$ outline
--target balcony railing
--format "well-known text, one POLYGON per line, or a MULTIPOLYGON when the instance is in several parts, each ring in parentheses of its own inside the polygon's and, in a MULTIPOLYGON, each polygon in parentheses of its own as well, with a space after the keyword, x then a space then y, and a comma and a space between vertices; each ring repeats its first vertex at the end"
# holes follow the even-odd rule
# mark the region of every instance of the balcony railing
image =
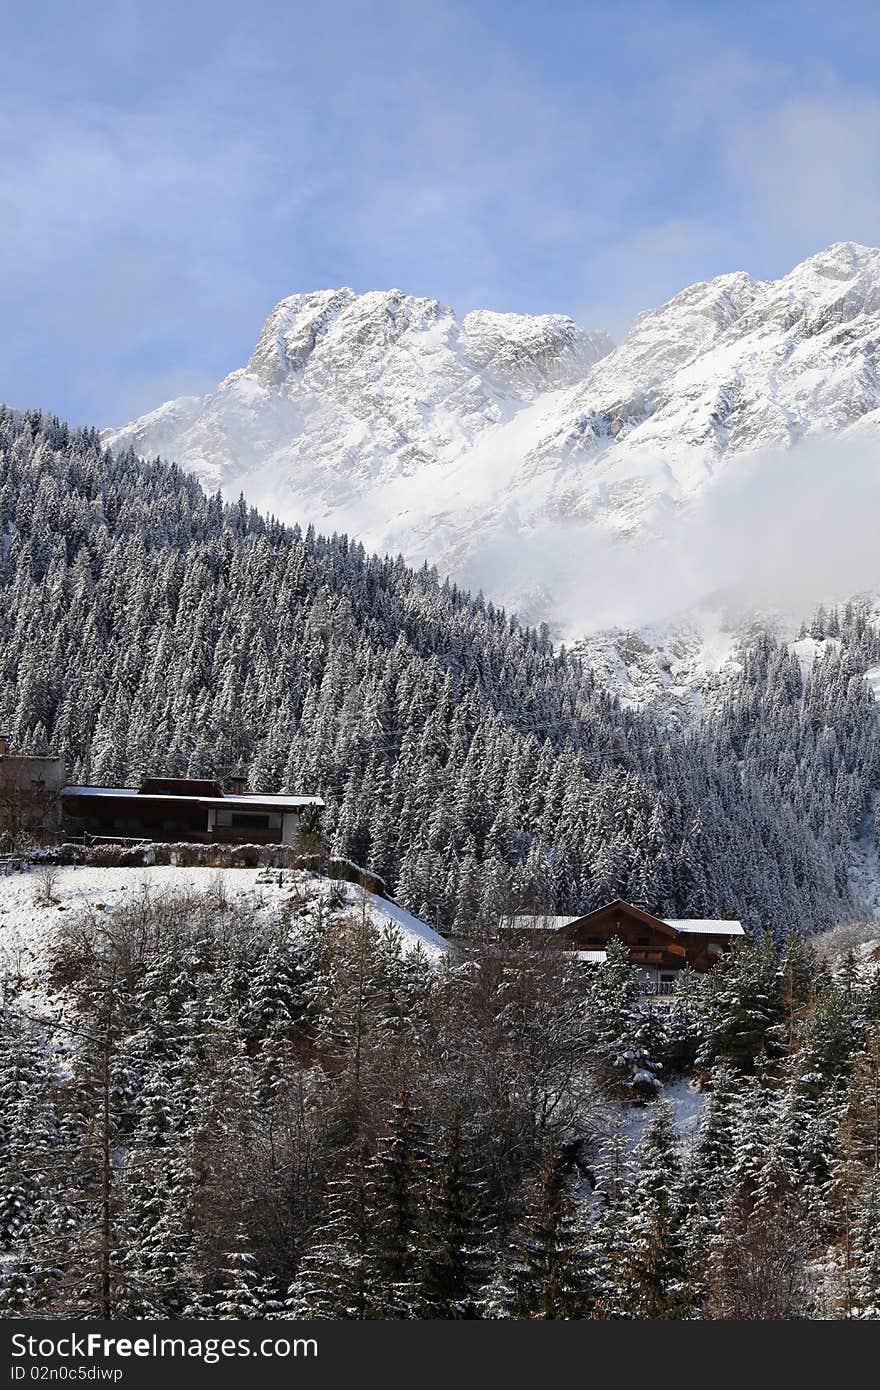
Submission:
POLYGON ((648 992, 653 994, 658 997, 668 997, 672 995, 674 991, 674 981, 658 981, 649 985, 648 992))

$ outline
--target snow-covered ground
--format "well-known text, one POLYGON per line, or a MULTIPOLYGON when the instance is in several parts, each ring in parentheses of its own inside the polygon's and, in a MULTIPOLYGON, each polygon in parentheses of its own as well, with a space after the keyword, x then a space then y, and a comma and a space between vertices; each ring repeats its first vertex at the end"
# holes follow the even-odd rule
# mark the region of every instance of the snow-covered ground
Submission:
POLYGON ((589 636, 571 647, 626 706, 637 709, 647 707, 673 723, 689 723, 708 710, 715 699, 723 697, 728 679, 741 669, 737 648, 740 635, 732 624, 725 629, 718 614, 708 612, 684 616, 665 627, 649 625, 637 631, 610 630, 589 636))
MULTIPOLYGON (((671 1106, 673 1121, 680 1145, 685 1152, 689 1149, 696 1135, 706 1100, 706 1094, 697 1089, 687 1077, 678 1077, 662 1083, 656 1101, 663 1101, 671 1106)), ((654 1102, 643 1105, 633 1105, 625 1109, 623 1131, 629 1148, 633 1148, 640 1142, 655 1114, 654 1102)))
POLYGON ((109 913, 148 894, 156 897, 174 893, 186 895, 222 892, 225 899, 256 911, 273 911, 306 886, 319 898, 328 899, 331 894, 341 901, 342 909, 361 910, 363 905, 377 928, 391 927, 399 931, 404 950, 421 949, 430 960, 439 960, 448 949, 448 943, 430 927, 396 904, 360 889, 352 883, 286 871, 282 873, 246 868, 210 868, 169 866, 123 867, 64 866, 52 869, 52 902, 41 901, 42 890, 47 886, 44 869, 36 867, 0 878, 0 968, 9 966, 25 977, 39 975, 43 950, 62 914, 69 914, 85 908, 109 913))
POLYGON ((866 671, 866 678, 876 701, 880 702, 880 666, 875 666, 866 671))
POLYGON ((694 1138, 699 1125, 706 1099, 705 1093, 697 1090, 687 1078, 678 1078, 665 1083, 663 1087, 663 1098, 672 1105, 676 1128, 681 1142, 687 1148, 694 1138))
POLYGON ((880 919, 880 868, 874 831, 873 813, 867 817, 864 829, 859 837, 853 841, 849 873, 850 887, 859 911, 858 915, 867 919, 880 919))
POLYGON ((838 652, 842 646, 839 638, 829 637, 818 639, 806 636, 788 644, 790 652, 797 658, 800 668, 802 679, 806 680, 815 664, 822 661, 829 652, 834 653, 838 652))

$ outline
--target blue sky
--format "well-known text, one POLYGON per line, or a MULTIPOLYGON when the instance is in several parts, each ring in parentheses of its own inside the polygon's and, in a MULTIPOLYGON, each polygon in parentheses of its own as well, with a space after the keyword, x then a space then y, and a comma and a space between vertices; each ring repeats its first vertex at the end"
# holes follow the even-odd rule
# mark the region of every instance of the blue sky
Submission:
POLYGON ((267 311, 285 294, 338 284, 432 295, 460 309, 561 311, 620 336, 631 316, 693 281, 739 267, 761 277, 781 275, 802 257, 837 239, 880 242, 880 9, 873 3, 617 0, 364 1, 116 0, 0 0, 0 398, 16 406, 40 405, 80 422, 117 424, 178 394, 204 390, 246 359, 267 311))

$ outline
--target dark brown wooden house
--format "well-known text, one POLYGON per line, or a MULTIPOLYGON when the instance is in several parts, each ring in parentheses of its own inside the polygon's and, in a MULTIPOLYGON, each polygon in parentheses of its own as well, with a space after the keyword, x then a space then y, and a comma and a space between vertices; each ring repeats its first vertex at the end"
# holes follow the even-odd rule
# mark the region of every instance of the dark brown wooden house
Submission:
POLYGON ((60 794, 65 834, 71 837, 123 841, 136 840, 201 843, 301 845, 304 826, 312 826, 324 803, 320 797, 224 791, 216 781, 208 780, 148 777, 139 788, 112 788, 89 786, 65 786, 60 794))
POLYGON ((538 932, 560 948, 577 952, 585 959, 600 962, 610 941, 616 937, 626 944, 632 962, 642 967, 648 984, 661 994, 670 992, 678 971, 687 966, 704 973, 745 934, 741 922, 724 919, 662 919, 620 899, 580 917, 514 917, 502 925, 528 939, 528 934, 538 932))

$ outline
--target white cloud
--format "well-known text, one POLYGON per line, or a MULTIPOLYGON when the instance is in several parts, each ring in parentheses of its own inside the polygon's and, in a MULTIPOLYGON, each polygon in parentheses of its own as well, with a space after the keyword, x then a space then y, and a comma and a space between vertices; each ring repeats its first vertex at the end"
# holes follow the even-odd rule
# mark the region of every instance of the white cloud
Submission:
POLYGON ((776 611, 798 620, 820 603, 844 601, 860 592, 880 589, 880 555, 877 532, 880 503, 880 433, 871 425, 848 436, 810 439, 789 450, 729 459, 722 474, 689 506, 656 513, 636 540, 619 539, 588 526, 545 524, 527 537, 503 534, 482 545, 469 577, 490 592, 507 587, 513 574, 523 595, 532 590, 539 599, 529 617, 546 616, 548 592, 562 629, 570 635, 616 627, 627 629, 666 624, 697 610, 711 609, 735 619, 754 611, 776 611))

